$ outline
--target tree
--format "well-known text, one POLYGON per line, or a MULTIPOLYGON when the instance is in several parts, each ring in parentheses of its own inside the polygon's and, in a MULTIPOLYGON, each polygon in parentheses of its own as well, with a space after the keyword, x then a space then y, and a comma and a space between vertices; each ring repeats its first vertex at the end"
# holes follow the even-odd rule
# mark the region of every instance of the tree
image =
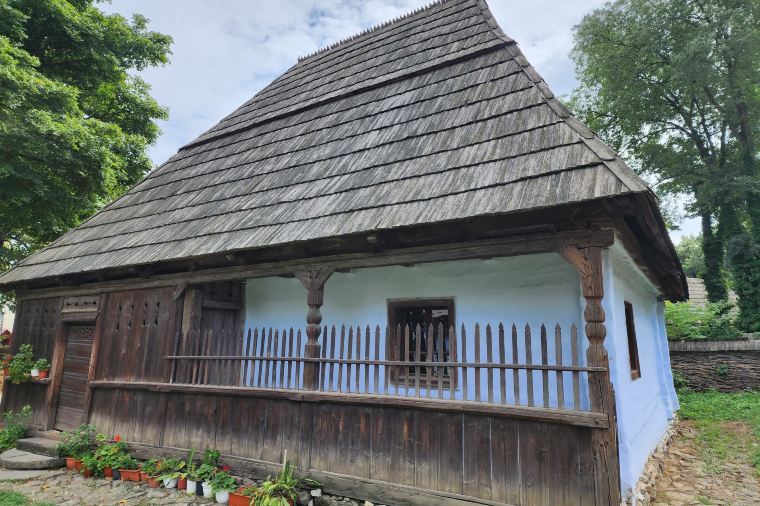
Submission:
POLYGON ((8 269, 21 258, 65 232, 127 189, 153 167, 145 151, 160 133, 155 120, 167 118, 167 112, 151 96, 148 84, 128 72, 165 64, 170 52, 171 37, 147 30, 147 18, 135 15, 130 22, 118 15, 106 15, 97 8, 94 0, 0 0, 0 189, 0 272, 8 269))
POLYGON ((681 262, 685 273, 687 277, 703 278, 705 270, 704 257, 702 246, 702 237, 698 235, 693 236, 684 236, 676 246, 676 251, 681 262))
MULTIPOLYGON (((658 182, 656 189, 661 196, 687 193, 694 200, 688 211, 701 217, 706 286, 711 300, 724 299, 727 292, 722 272, 726 247, 729 242, 751 231, 757 242, 760 229, 760 175, 757 169, 756 138, 760 108, 760 3, 755 0, 717 0, 710 2, 699 0, 618 0, 586 16, 576 29, 573 54, 581 85, 574 95, 574 106, 579 113, 641 171, 654 175, 658 182)), ((750 301, 760 301, 760 286, 738 295, 750 301)), ((752 268, 753 259, 729 263, 733 270, 752 268)))

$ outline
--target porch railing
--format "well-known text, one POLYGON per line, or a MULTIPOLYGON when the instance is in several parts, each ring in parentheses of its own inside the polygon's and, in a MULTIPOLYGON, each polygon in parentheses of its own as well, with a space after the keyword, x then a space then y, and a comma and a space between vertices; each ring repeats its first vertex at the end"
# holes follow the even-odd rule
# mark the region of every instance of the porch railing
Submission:
POLYGON ((549 330, 543 324, 539 328, 475 324, 470 332, 463 324, 457 329, 443 326, 382 328, 378 326, 324 327, 321 336, 321 356, 313 358, 304 357, 306 338, 299 329, 256 328, 236 335, 225 332, 190 332, 171 356, 164 357, 171 363, 170 382, 178 384, 224 386, 263 389, 304 391, 303 371, 306 364, 318 364, 319 376, 316 390, 338 394, 414 398, 444 401, 466 401, 491 404, 550 408, 562 410, 588 411, 588 374, 607 369, 585 366, 576 325, 564 330, 558 324, 549 330))

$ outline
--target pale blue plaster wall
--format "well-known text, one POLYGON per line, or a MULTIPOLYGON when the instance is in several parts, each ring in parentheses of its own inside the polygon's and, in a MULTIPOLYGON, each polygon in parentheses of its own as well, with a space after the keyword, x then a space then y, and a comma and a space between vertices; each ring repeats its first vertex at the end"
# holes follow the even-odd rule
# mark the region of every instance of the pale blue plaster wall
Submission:
MULTIPOLYGON (((527 323, 532 326, 532 344, 534 363, 541 363, 539 329, 542 322, 548 325, 549 360, 554 360, 554 325, 559 323, 566 333, 572 324, 578 325, 582 342, 582 302, 578 275, 557 253, 503 258, 422 264, 411 267, 396 266, 355 270, 349 273, 334 273, 326 283, 322 311, 325 325, 380 326, 383 330, 387 324, 387 301, 391 299, 418 298, 454 298, 457 328, 464 323, 467 329, 469 348, 468 360, 474 360, 473 329, 476 322, 483 327, 483 343, 486 323, 496 326, 501 322, 508 326, 515 322, 520 331, 520 360, 524 362, 523 327, 527 323)), ((306 312, 306 291, 297 280, 284 278, 257 278, 246 282, 246 326, 251 327, 304 327, 306 312)), ((542 403, 541 372, 534 372, 536 402, 542 403)), ((550 405, 556 406, 556 377, 550 373, 550 405)), ((569 334, 563 352, 565 363, 570 364, 569 334)), ((506 389, 509 402, 514 402, 510 373, 506 389)), ((468 385, 472 399, 474 384, 474 371, 470 370, 468 385)), ((511 359, 511 342, 507 326, 506 356, 511 359)), ((521 396, 525 401, 526 377, 521 377, 521 396)), ((484 343, 481 347, 481 360, 486 360, 486 347, 484 343)), ((571 386, 571 377, 568 372, 564 383, 571 386)), ((493 357, 498 357, 498 348, 495 344, 493 357)), ((486 381, 486 371, 482 370, 482 381, 486 381)), ((566 398, 572 398, 568 385, 566 398)), ((581 360, 585 363, 585 355, 581 352, 581 360)), ((364 372, 360 376, 362 390, 364 372)), ((462 398, 460 390, 454 398, 462 398)), ((500 394, 498 387, 495 393, 497 399, 500 394)))
POLYGON ((673 385, 663 315, 663 303, 659 300, 659 293, 620 246, 616 244, 605 255, 605 296, 603 304, 605 310, 608 333, 605 343, 609 351, 611 371, 616 396, 622 490, 625 494, 638 480, 648 456, 660 440, 673 417, 678 404, 673 385), (631 378, 629 361, 624 304, 628 300, 633 306, 641 373, 641 377, 635 380, 631 378))

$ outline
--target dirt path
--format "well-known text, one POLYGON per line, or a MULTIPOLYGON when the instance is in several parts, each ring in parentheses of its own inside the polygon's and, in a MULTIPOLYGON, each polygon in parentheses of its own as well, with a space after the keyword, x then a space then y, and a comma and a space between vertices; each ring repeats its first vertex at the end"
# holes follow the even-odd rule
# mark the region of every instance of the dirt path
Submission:
POLYGON ((706 426, 690 421, 680 421, 677 428, 677 433, 672 442, 665 461, 663 475, 657 482, 655 506, 706 505, 760 505, 760 478, 752 465, 747 448, 751 441, 746 424, 735 422, 722 423, 718 426, 706 426))

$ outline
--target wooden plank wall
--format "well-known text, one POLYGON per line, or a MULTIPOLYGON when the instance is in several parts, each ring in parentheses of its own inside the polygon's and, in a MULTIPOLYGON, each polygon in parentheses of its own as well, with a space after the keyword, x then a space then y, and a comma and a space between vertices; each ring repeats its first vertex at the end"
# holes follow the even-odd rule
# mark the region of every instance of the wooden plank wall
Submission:
MULTIPOLYGON (((90 421, 106 434, 118 434, 128 441, 172 449, 215 447, 225 455, 275 464, 281 462, 286 449, 289 460, 301 470, 316 470, 313 475, 323 480, 332 476, 350 476, 374 482, 371 487, 356 481, 358 497, 383 502, 394 487, 402 485, 513 505, 567 505, 594 504, 590 435, 592 429, 570 425, 495 417, 382 407, 301 402, 261 398, 172 392, 168 393, 116 388, 95 390, 90 421), (150 408, 166 404, 166 412, 150 408)), ((419 498, 408 504, 423 504, 419 498)), ((446 504, 446 497, 442 496, 440 504, 446 504)))
POLYGON ((118 292, 109 295, 105 309, 102 314, 104 327, 99 348, 95 380, 152 381, 162 381, 168 374, 168 366, 163 357, 172 351, 173 338, 178 330, 178 313, 181 309, 180 302, 174 301, 173 294, 175 289, 168 287, 159 289, 118 292))
MULTIPOLYGON (((31 300, 23 300, 18 303, 12 343, 11 353, 15 354, 22 344, 29 344, 33 346, 35 358, 45 357, 51 362, 55 336, 59 329, 60 321, 60 313, 62 301, 60 297, 31 300)), ((33 411, 30 423, 36 426, 42 426, 47 420, 45 406, 48 384, 34 383, 25 383, 18 385, 5 384, 3 389, 2 412, 12 410, 17 411, 27 404, 31 405, 33 411)))

